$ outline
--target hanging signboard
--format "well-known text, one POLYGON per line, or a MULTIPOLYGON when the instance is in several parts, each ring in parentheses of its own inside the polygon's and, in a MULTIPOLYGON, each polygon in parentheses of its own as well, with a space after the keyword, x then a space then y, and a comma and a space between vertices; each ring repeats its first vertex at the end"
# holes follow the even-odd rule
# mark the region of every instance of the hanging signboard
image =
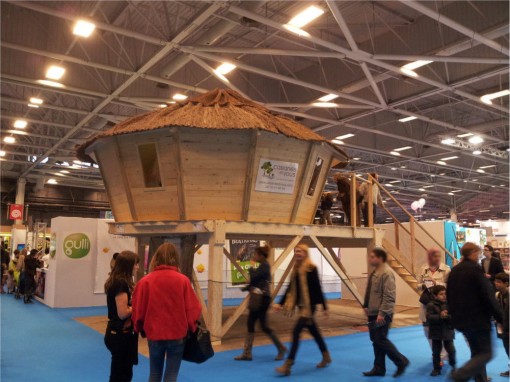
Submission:
POLYGON ((298 163, 278 161, 265 158, 261 158, 260 161, 256 181, 255 190, 257 191, 277 193, 288 194, 293 194, 298 170, 298 163))
POLYGON ((22 219, 23 215, 23 207, 25 207, 21 204, 10 204, 9 207, 9 219, 12 220, 18 220, 22 219))

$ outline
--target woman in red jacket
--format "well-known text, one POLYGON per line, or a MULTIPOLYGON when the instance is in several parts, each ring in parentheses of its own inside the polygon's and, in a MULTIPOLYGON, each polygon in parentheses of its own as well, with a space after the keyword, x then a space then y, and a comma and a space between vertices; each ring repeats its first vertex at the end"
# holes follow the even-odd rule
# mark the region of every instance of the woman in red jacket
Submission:
POLYGON ((172 243, 164 243, 159 247, 154 255, 150 265, 150 274, 140 280, 136 286, 133 295, 133 310, 132 315, 135 331, 146 335, 149 343, 150 365, 150 373, 149 382, 172 382, 176 381, 182 358, 185 341, 188 331, 196 331, 196 321, 200 318, 201 307, 188 278, 179 272, 179 263, 177 250, 172 243), (166 368, 163 374, 166 355, 166 368))

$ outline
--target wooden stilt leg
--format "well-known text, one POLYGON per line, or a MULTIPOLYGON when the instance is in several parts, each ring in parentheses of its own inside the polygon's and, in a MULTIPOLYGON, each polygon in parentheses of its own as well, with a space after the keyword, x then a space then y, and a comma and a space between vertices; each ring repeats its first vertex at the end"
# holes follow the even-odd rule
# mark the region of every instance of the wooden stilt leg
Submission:
POLYGON ((209 239, 209 270, 208 293, 208 318, 209 324, 208 328, 211 334, 212 342, 221 343, 222 329, 223 292, 223 264, 224 255, 223 251, 225 244, 225 233, 223 225, 218 221, 209 239))

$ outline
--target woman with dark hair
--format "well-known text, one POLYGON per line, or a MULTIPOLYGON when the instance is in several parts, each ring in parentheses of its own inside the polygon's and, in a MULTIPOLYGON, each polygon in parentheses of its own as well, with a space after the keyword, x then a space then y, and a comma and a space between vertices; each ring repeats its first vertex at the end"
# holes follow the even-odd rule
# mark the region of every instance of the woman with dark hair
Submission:
POLYGON ((332 361, 329 352, 317 326, 314 316, 318 305, 322 305, 324 314, 328 314, 326 302, 322 291, 317 268, 310 259, 308 246, 304 244, 298 244, 294 250, 294 259, 295 263, 290 283, 285 294, 279 303, 274 306, 276 311, 284 310, 289 314, 293 314, 296 308, 300 314, 293 330, 293 340, 291 349, 286 361, 282 366, 276 369, 277 372, 287 376, 291 374, 291 368, 294 363, 298 348, 300 339, 300 335, 303 329, 307 328, 319 347, 323 357, 320 363, 317 364, 316 368, 323 368, 329 365, 332 361))
POLYGON ((270 290, 271 275, 270 266, 267 260, 269 255, 270 246, 256 247, 253 260, 259 264, 258 268, 251 268, 249 271, 249 283, 247 287, 242 289, 250 292, 249 313, 247 324, 248 330, 245 341, 243 353, 233 359, 247 362, 252 360, 252 350, 255 332, 255 325, 257 321, 260 321, 261 328, 276 346, 278 353, 275 360, 282 360, 287 350, 274 332, 267 324, 267 312, 270 306, 271 301, 270 290))
POLYGON ((133 365, 138 364, 138 335, 134 333, 131 318, 132 311, 131 302, 131 297, 134 286, 133 276, 137 273, 139 259, 137 255, 130 251, 123 251, 117 256, 115 264, 105 284, 105 292, 107 296, 108 318, 109 319, 105 335, 105 345, 112 354, 110 375, 109 382, 128 382, 132 380, 133 374, 133 365))
POLYGON ((189 331, 194 332, 201 314, 201 306, 193 290, 189 279, 179 271, 179 255, 174 245, 170 243, 163 243, 156 251, 150 263, 150 274, 141 279, 135 289, 133 296, 133 313, 132 317, 136 332, 146 335, 149 344, 150 366, 149 382, 175 382, 177 378, 184 351, 185 339, 189 331))

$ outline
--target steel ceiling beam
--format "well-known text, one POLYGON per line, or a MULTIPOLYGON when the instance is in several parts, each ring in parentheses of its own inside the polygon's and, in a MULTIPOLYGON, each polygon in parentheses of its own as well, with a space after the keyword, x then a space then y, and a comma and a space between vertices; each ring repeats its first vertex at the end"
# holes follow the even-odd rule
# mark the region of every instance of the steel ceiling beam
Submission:
MULTIPOLYGON (((298 36, 293 34, 299 38, 343 54, 359 62, 365 62, 399 74, 399 75, 404 76, 399 67, 383 62, 379 60, 373 59, 370 53, 360 50, 356 52, 351 51, 338 45, 315 36, 308 34, 302 34, 298 36)), ((507 109, 498 105, 488 105, 483 103, 480 98, 472 94, 453 88, 446 84, 419 75, 411 79, 427 84, 434 87, 440 88, 445 91, 448 91, 489 107, 507 113, 507 109)), ((280 23, 255 13, 247 11, 237 6, 227 3, 220 4, 230 12, 247 17, 271 27, 282 31, 288 34, 291 33, 280 23)))
POLYGON ((399 2, 429 17, 442 24, 451 28, 464 35, 505 55, 509 57, 510 53, 508 48, 464 26, 448 17, 437 12, 428 7, 425 6, 414 0, 399 0, 399 2))

